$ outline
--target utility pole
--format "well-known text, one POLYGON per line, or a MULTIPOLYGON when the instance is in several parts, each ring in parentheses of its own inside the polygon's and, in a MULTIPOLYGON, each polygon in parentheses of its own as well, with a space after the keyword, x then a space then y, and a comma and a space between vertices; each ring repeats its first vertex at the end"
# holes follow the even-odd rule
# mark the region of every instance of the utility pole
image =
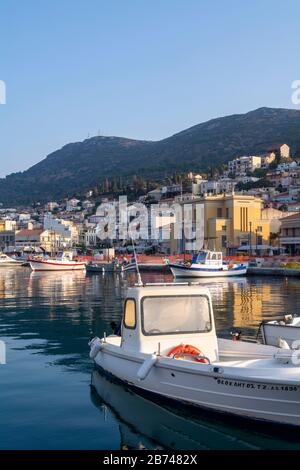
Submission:
POLYGON ((255 231, 256 237, 256 256, 258 253, 258 234, 257 236, 258 232, 258 230, 257 227, 255 231))
POLYGON ((252 254, 252 223, 250 220, 249 225, 250 230, 249 233, 249 253, 251 257, 252 254))

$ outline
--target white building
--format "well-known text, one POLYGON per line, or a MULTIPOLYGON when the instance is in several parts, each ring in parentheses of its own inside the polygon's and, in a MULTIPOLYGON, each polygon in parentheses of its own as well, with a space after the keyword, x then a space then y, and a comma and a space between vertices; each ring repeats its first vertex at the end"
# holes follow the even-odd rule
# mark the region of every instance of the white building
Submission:
POLYGON ((72 212, 78 209, 78 205, 80 201, 78 199, 74 198, 73 198, 69 200, 68 200, 66 204, 66 211, 68 212, 72 212))
POLYGON ((55 209, 59 207, 58 203, 53 201, 52 202, 48 202, 45 207, 47 211, 53 212, 52 211, 55 209))
POLYGON ((98 237, 97 239, 97 237, 96 226, 89 226, 85 232, 84 235, 84 243, 86 247, 95 247, 97 244, 98 237))
POLYGON ((232 173, 236 175, 244 175, 248 172, 252 172, 256 169, 261 167, 262 162, 262 158, 259 156, 243 156, 228 162, 228 169, 229 173, 232 173))
POLYGON ((199 188, 200 190, 198 194, 214 194, 231 193, 233 192, 236 185, 236 182, 230 178, 222 178, 218 180, 204 180, 199 184, 199 188))
POLYGON ((66 221, 68 220, 54 218, 51 214, 44 215, 44 229, 47 230, 53 231, 61 235, 62 238, 69 247, 73 246, 79 243, 79 231, 77 226, 71 221, 66 221))
POLYGON ((290 171, 296 169, 298 167, 297 162, 293 161, 291 162, 280 163, 277 167, 277 170, 280 171, 290 171))
POLYGON ((280 158, 286 158, 286 159, 290 158, 290 147, 286 144, 277 144, 268 150, 269 153, 275 153, 276 156, 280 158))
POLYGON ((95 203, 88 200, 85 200, 82 204, 82 208, 88 210, 93 209, 95 207, 95 203))

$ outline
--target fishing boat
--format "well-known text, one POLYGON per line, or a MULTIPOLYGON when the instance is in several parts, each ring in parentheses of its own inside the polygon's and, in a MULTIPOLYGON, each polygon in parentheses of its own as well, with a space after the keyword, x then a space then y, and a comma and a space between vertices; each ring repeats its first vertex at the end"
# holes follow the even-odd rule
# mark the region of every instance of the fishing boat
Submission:
POLYGON ((125 301, 121 331, 121 335, 105 336, 101 339, 96 337, 90 341, 90 355, 98 369, 135 388, 169 399, 199 407, 215 412, 226 413, 240 417, 287 425, 300 426, 300 367, 295 357, 297 351, 289 350, 242 341, 223 340, 219 341, 216 334, 211 297, 208 289, 193 283, 171 284, 149 284, 143 285, 139 284, 128 289, 125 301))
POLYGON ((124 268, 122 264, 117 261, 114 261, 110 262, 92 262, 87 264, 86 267, 86 271, 89 273, 122 273, 124 268))
POLYGON ((281 318, 282 319, 270 321, 263 321, 260 326, 260 330, 262 338, 263 343, 269 345, 278 346, 283 340, 287 343, 289 347, 300 347, 300 317, 291 315, 286 315, 281 318), (294 344, 294 343, 298 341, 298 344, 294 344))
MULTIPOLYGON (((170 271, 169 268, 169 264, 165 263, 152 263, 148 262, 140 263, 139 261, 139 270, 142 272, 162 272, 167 273, 170 271)), ((131 272, 136 270, 136 265, 135 261, 131 261, 130 263, 124 265, 123 267, 123 271, 126 272, 131 272)))
POLYGON ((30 266, 33 272, 40 271, 56 271, 77 270, 86 270, 86 262, 82 262, 74 260, 72 253, 63 253, 62 255, 56 258, 33 258, 29 260, 30 266))
POLYGON ((222 252, 218 252, 206 250, 203 250, 194 255, 191 261, 174 264, 169 263, 169 267, 174 277, 186 277, 191 278, 195 277, 199 278, 206 277, 224 277, 245 275, 247 271, 247 264, 237 263, 227 263, 223 261, 223 256, 222 252))
POLYGON ((15 266, 19 265, 20 266, 24 264, 24 260, 19 260, 13 256, 9 256, 3 253, 1 253, 0 256, 0 266, 15 266))

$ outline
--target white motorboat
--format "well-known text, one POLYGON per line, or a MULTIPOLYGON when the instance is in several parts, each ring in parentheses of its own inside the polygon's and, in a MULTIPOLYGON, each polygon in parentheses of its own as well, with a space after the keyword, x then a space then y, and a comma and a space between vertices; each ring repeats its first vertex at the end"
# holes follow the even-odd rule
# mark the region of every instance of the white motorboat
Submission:
POLYGON ((68 253, 63 253, 61 257, 55 258, 33 258, 29 260, 30 266, 34 272, 39 271, 56 271, 77 270, 86 270, 86 262, 81 262, 73 260, 72 254, 68 253))
POLYGON ((224 277, 245 275, 247 271, 247 264, 237 263, 227 263, 223 262, 223 257, 222 252, 218 252, 206 250, 203 250, 194 255, 191 262, 172 264, 168 264, 174 277, 184 277, 191 278, 195 277, 199 278, 206 277, 224 277))
POLYGON ((19 260, 13 256, 9 256, 3 253, 1 253, 0 256, 0 266, 13 266, 20 265, 24 264, 24 260, 19 260))
POLYGON ((281 349, 249 342, 225 340, 218 341, 216 334, 211 299, 209 290, 198 285, 178 284, 155 285, 132 286, 128 291, 125 303, 122 323, 121 336, 112 335, 90 340, 90 355, 98 368, 139 389, 213 411, 227 413, 242 417, 288 425, 300 426, 300 369, 297 351, 281 349))
POLYGON ((264 344, 270 345, 277 346, 283 341, 287 343, 290 348, 293 347, 295 348, 300 347, 300 317, 289 315, 285 315, 282 319, 278 320, 268 321, 263 321, 260 326, 260 330, 262 338, 264 344), (294 343, 298 341, 298 344, 294 343))

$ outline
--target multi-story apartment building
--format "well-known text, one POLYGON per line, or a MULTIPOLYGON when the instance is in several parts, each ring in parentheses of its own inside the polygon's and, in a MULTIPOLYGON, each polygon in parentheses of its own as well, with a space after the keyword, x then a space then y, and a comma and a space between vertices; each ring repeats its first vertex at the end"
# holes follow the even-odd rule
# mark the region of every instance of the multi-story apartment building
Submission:
POLYGON ((1 230, 0 233, 0 250, 3 251, 7 250, 11 251, 14 250, 15 246, 15 231, 7 230, 1 230))
POLYGON ((290 147, 286 144, 277 144, 273 146, 268 150, 269 155, 270 154, 273 154, 280 159, 286 159, 290 158, 290 147))
POLYGON ((7 219, 0 219, 0 232, 3 231, 14 231, 16 228, 16 221, 7 219))
POLYGON ((198 194, 214 194, 231 193, 234 189, 237 183, 237 182, 230 178, 221 178, 217 180, 204 180, 197 186, 199 186, 199 190, 198 194))
POLYGON ((79 243, 79 230, 77 225, 73 221, 61 219, 54 218, 51 214, 46 214, 44 217, 44 229, 47 230, 54 231, 61 235, 61 239, 63 239, 65 246, 70 248, 75 245, 79 243))
MULTIPOLYGON (((196 204, 203 204, 203 215, 204 239, 205 245, 209 248, 217 250, 227 254, 234 254, 240 247, 245 247, 245 250, 254 251, 255 249, 269 244, 270 228, 270 221, 262 217, 263 201, 259 198, 247 195, 232 195, 221 195, 205 196, 193 201, 194 215, 193 225, 196 225, 196 204)), ((171 245, 171 252, 180 252, 188 250, 191 245, 182 236, 182 240, 177 240, 173 239, 171 245)))
POLYGON ((281 247, 285 249, 288 253, 292 254, 300 254, 300 213, 297 213, 281 219, 281 232, 280 241, 281 247))
POLYGON ((246 172, 252 172, 256 169, 261 167, 261 164, 262 160, 260 156, 242 156, 240 157, 228 162, 228 169, 229 173, 232 173, 236 175, 244 175, 248 173, 246 172))
POLYGON ((23 230, 18 230, 15 237, 16 249, 24 250, 25 249, 31 249, 40 248, 41 246, 41 235, 44 231, 43 229, 33 230, 25 229, 21 229, 23 230))

